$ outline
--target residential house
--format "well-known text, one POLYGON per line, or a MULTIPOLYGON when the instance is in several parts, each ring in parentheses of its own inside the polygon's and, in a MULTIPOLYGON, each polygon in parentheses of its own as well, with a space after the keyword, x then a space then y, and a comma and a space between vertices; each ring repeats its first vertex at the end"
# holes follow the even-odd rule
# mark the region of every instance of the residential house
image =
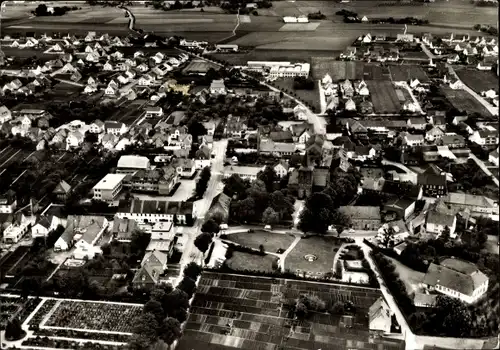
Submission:
POLYGON ((431 263, 424 277, 422 284, 427 289, 441 293, 453 298, 457 298, 466 303, 471 304, 475 302, 479 299, 487 292, 489 279, 484 273, 479 270, 475 264, 454 258, 447 258, 440 262, 440 264, 431 263))
POLYGON ((224 135, 229 138, 240 138, 244 137, 248 128, 247 125, 247 119, 242 117, 229 115, 226 124, 224 131, 224 135))
POLYGON ((144 115, 148 118, 153 118, 162 117, 163 115, 163 111, 162 107, 150 107, 146 109, 146 114, 144 115))
POLYGON ((425 130, 427 123, 425 119, 426 118, 421 118, 417 117, 415 118, 409 118, 407 122, 408 128, 411 128, 417 130, 425 130))
POLYGON ((475 195, 464 193, 459 193, 451 192, 442 198, 443 203, 450 209, 457 213, 462 212, 468 212, 472 216, 477 216, 499 215, 499 211, 498 200, 495 200, 482 195, 475 195))
POLYGON ((434 174, 419 174, 417 178, 417 183, 423 187, 424 196, 435 197, 440 197, 445 195, 447 191, 446 175, 442 174, 438 175, 434 174))
POLYGON ((209 90, 211 94, 218 95, 223 95, 227 93, 227 92, 226 88, 224 84, 224 80, 220 79, 222 80, 213 80, 211 83, 209 90))
POLYGON ((447 226, 450 231, 450 237, 455 239, 456 235, 455 233, 456 225, 456 215, 447 214, 439 211, 434 210, 429 212, 428 211, 425 228, 428 233, 433 233, 439 236, 447 226))
POLYGON ((255 166, 237 166, 229 165, 231 166, 226 166, 223 171, 223 176, 224 178, 228 178, 233 175, 237 175, 241 178, 243 179, 247 179, 251 181, 253 181, 257 179, 257 175, 260 171, 264 170, 264 167, 255 166))
POLYGON ((87 130, 91 133, 99 134, 104 132, 105 129, 104 124, 102 121, 97 119, 92 123, 89 126, 89 130, 87 130))
POLYGON ((385 215, 391 215, 392 212, 395 215, 394 220, 401 219, 406 220, 414 213, 416 201, 407 197, 402 197, 398 198, 393 198, 388 201, 384 206, 383 211, 385 215))
POLYGON ((300 124, 294 124, 290 126, 290 130, 292 133, 293 142, 296 142, 300 144, 306 144, 312 136, 314 134, 313 129, 313 125, 308 123, 304 123, 300 124))
POLYGON ((375 302, 368 310, 368 315, 369 327, 370 331, 377 331, 385 333, 391 333, 392 319, 392 312, 388 305, 381 295, 375 302))
POLYGON ((433 128, 427 131, 426 130, 425 139, 430 142, 437 140, 439 140, 445 133, 445 132, 441 126, 434 126, 433 128))
POLYGON ((211 165, 211 152, 209 147, 204 145, 205 146, 202 146, 196 151, 195 156, 195 168, 199 170, 200 170, 206 167, 210 167, 211 165))
POLYGON ((176 158, 172 163, 172 164, 176 170, 180 177, 187 178, 192 178, 194 175, 196 171, 195 161, 191 159, 181 158, 176 158))
POLYGON ((169 195, 178 182, 179 177, 176 170, 173 166, 166 166, 161 168, 157 168, 152 170, 139 170, 128 178, 126 185, 134 192, 153 192, 162 195, 169 195))
POLYGON ((11 111, 5 106, 3 105, 1 106, 0 107, 0 124, 5 123, 11 120, 12 120, 12 115, 11 111))
POLYGON ((443 135, 442 135, 437 143, 437 145, 444 146, 446 146, 451 149, 456 148, 465 148, 466 146, 466 141, 464 137, 455 133, 448 133, 443 135))
POLYGON ((360 230, 375 231, 380 227, 381 223, 381 219, 380 208, 375 206, 341 206, 338 211, 349 217, 351 221, 351 226, 353 229, 360 230))
POLYGON ((403 138, 403 144, 408 147, 412 147, 421 146, 424 144, 424 135, 420 134, 414 134, 406 133, 403 138))
POLYGON ((119 136, 124 134, 128 131, 126 126, 125 124, 121 122, 111 121, 105 121, 104 126, 106 133, 110 133, 116 136, 119 136))
POLYGON ((99 252, 99 248, 94 246, 94 245, 102 235, 108 226, 108 222, 106 218, 102 216, 78 216, 70 215, 67 219, 65 230, 57 240, 54 246, 54 251, 66 251, 73 247, 78 241, 78 252, 75 251, 75 255, 78 259, 93 258, 95 254, 99 252))
POLYGON ((41 214, 37 219, 35 223, 31 228, 31 234, 33 238, 40 237, 46 237, 52 231, 56 230, 58 227, 60 225, 64 227, 66 226, 66 220, 58 217, 54 215, 45 215, 41 214))
POLYGON ((58 201, 64 202, 67 198, 72 189, 70 185, 64 180, 62 180, 56 187, 51 194, 55 195, 58 201))
POLYGON ((480 130, 475 130, 471 136, 469 136, 469 140, 474 142, 478 144, 478 145, 485 146, 497 145, 499 142, 499 137, 498 130, 484 129, 480 130))
POLYGON ((290 169, 288 162, 284 160, 280 160, 273 168, 278 177, 282 178, 286 176, 288 173, 290 169))
POLYGON ((26 216, 23 213, 19 212, 13 215, 12 220, 5 229, 3 233, 3 242, 6 244, 14 244, 19 242, 29 231, 31 226, 34 222, 34 217, 26 216))
POLYGON ((222 192, 215 196, 211 203, 207 216, 210 218, 217 217, 221 218, 223 223, 227 223, 228 222, 231 198, 222 192))
POLYGON ((115 217, 113 221, 112 228, 111 232, 113 239, 122 242, 130 242, 132 238, 132 235, 137 228, 138 228, 137 224, 134 220, 130 219, 126 219, 115 217))
POLYGON ((214 135, 215 130, 216 126, 215 123, 210 121, 211 122, 204 122, 202 123, 205 128, 207 131, 207 135, 212 136, 214 135))
POLYGON ((348 157, 356 161, 359 161, 364 162, 368 160, 371 160, 375 158, 377 154, 377 152, 374 147, 368 146, 355 146, 353 151, 348 151, 347 153, 348 157))
POLYGON ((136 288, 151 289, 160 282, 160 276, 164 274, 167 269, 168 255, 162 252, 154 250, 150 252, 146 253, 139 269, 134 276, 132 283, 136 288))
POLYGON ((290 156, 296 152, 296 148, 295 144, 291 143, 278 142, 274 142, 271 140, 262 140, 259 144, 259 152, 262 154, 273 155, 279 157, 290 156))
POLYGON ((69 150, 77 148, 82 144, 84 140, 84 136, 81 132, 77 131, 75 131, 69 133, 66 139, 66 149, 69 150))
POLYGON ((130 218, 135 220, 140 223, 153 223, 163 221, 172 222, 182 224, 187 224, 193 221, 195 216, 195 206, 193 202, 172 202, 160 200, 145 200, 133 199, 131 200, 120 200, 117 215, 120 218, 130 218))

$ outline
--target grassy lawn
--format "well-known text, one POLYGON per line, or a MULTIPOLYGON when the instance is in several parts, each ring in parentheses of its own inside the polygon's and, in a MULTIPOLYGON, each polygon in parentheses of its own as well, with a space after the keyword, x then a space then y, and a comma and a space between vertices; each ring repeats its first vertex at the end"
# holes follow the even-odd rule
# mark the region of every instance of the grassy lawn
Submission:
POLYGON ((241 252, 234 252, 232 257, 226 261, 227 266, 233 270, 241 270, 239 271, 250 270, 257 271, 272 272, 274 271, 272 267, 273 262, 277 260, 278 258, 274 256, 270 255, 263 256, 241 252))
POLYGON ((315 81, 315 90, 307 90, 303 89, 299 90, 295 90, 293 87, 294 83, 294 78, 281 78, 273 82, 273 85, 283 90, 287 90, 291 92, 293 97, 293 94, 295 94, 297 98, 303 102, 308 104, 314 107, 316 112, 319 112, 321 108, 320 104, 318 87, 315 81))
POLYGON ((228 240, 232 241, 241 245, 256 249, 258 249, 261 244, 263 245, 265 251, 275 253, 279 248, 286 250, 291 244, 294 240, 294 237, 290 235, 275 233, 264 231, 257 231, 252 233, 244 232, 232 234, 228 235, 228 240))
POLYGON ((418 284, 422 282, 425 274, 421 272, 412 269, 404 265, 398 261, 390 257, 386 257, 393 262, 396 268, 396 272, 398 273, 400 278, 404 283, 406 287, 408 294, 416 291, 419 289, 418 284))
POLYGON ((307 272, 317 275, 325 274, 332 271, 333 267, 333 261, 336 251, 340 246, 335 237, 325 237, 313 236, 315 237, 302 238, 286 258, 285 263, 285 269, 294 273, 300 270, 300 273, 307 272), (316 260, 311 262, 304 258, 310 253, 318 258, 316 260))

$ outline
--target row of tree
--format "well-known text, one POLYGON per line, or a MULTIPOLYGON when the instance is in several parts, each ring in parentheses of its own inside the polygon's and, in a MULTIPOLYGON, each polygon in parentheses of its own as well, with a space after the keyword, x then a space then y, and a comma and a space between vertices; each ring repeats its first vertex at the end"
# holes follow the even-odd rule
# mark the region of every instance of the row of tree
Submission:
POLYGON ((189 307, 189 301, 196 289, 196 281, 202 272, 202 268, 194 262, 190 262, 185 268, 183 272, 183 279, 175 289, 170 284, 159 284, 150 294, 150 300, 144 305, 143 312, 136 321, 133 331, 134 334, 129 344, 130 348, 138 350, 147 349, 156 344, 158 345, 165 344, 170 348, 173 343, 182 336, 181 323, 187 320, 187 311, 189 307))
POLYGON ((194 193, 197 198, 202 198, 208 187, 208 185, 211 175, 211 171, 209 166, 208 166, 204 168, 203 168, 200 174, 200 176, 195 186, 194 193))

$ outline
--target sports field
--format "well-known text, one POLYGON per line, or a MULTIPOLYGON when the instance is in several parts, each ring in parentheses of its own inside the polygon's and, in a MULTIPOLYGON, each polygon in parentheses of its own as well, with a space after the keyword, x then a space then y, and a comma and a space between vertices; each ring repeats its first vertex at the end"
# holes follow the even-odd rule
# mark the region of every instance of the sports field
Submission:
POLYGON ((367 321, 367 310, 381 295, 380 290, 356 287, 278 279, 204 272, 195 295, 183 335, 177 347, 181 350, 204 350, 208 349, 219 350, 242 349, 283 349, 300 350, 304 349, 341 350, 352 348, 363 349, 384 349, 389 350, 404 349, 404 341, 385 339, 370 336, 367 321), (288 316, 288 309, 282 302, 297 298, 303 294, 314 294, 325 302, 328 311, 336 302, 352 302, 356 309, 354 313, 339 315, 312 312, 305 320, 294 323, 288 316), (346 328, 345 323, 352 321, 352 327, 346 328))
POLYGON ((463 68, 459 69, 455 69, 455 71, 463 83, 479 94, 484 91, 492 89, 496 90, 498 93, 499 84, 499 80, 497 76, 494 71, 480 71, 476 69, 470 69, 463 68))
POLYGON ((463 90, 454 90, 448 87, 440 87, 444 94, 445 94, 446 98, 452 105, 454 107, 460 111, 467 111, 467 113, 478 113, 482 115, 487 116, 491 115, 488 110, 471 95, 467 91, 463 90))

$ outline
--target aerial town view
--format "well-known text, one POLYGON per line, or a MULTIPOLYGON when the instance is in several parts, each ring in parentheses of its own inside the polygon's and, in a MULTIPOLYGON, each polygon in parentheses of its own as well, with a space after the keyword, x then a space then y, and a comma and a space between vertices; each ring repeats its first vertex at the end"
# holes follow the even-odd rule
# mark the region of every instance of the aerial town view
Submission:
POLYGON ((55 350, 391 350, 500 349, 498 0, 149 0, 141 1, 105 0, 69 1, 0 1, 0 349, 55 350))

